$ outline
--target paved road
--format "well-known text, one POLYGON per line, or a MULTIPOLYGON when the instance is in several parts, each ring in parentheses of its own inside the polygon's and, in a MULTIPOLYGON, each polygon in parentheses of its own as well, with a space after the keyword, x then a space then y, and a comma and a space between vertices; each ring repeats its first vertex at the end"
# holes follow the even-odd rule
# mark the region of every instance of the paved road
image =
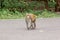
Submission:
POLYGON ((38 18, 36 22, 37 26, 35 30, 27 30, 26 27, 25 21, 22 19, 16 19, 12 20, 14 19, 8 20, 0 20, 0 40, 60 40, 60 18, 40 18, 39 20, 38 18))

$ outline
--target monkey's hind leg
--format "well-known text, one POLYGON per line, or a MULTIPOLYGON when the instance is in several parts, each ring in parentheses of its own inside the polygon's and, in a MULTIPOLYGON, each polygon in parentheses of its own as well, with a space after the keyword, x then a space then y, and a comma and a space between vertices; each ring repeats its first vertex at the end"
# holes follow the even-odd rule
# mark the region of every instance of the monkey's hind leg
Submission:
POLYGON ((36 27, 36 23, 35 22, 31 25, 33 25, 32 29, 35 29, 36 27))

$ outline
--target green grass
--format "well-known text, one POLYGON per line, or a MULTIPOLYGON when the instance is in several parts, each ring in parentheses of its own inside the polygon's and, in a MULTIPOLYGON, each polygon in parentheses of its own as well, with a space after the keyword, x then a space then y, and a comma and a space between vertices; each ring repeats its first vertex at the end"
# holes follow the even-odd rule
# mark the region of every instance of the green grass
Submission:
POLYGON ((15 11, 15 13, 10 11, 6 9, 7 10, 2 9, 4 10, 0 11, 0 19, 15 19, 22 18, 24 15, 21 13, 17 11, 15 11))
POLYGON ((55 12, 51 12, 46 10, 38 11, 34 11, 30 10, 29 12, 28 11, 22 12, 23 13, 16 11, 15 12, 15 13, 10 11, 7 9, 3 9, 1 10, 0 11, 0 19, 17 19, 24 18, 26 13, 28 13, 26 12, 30 13, 34 13, 33 14, 37 15, 37 17, 42 18, 49 18, 60 17, 60 15, 56 14, 55 12))

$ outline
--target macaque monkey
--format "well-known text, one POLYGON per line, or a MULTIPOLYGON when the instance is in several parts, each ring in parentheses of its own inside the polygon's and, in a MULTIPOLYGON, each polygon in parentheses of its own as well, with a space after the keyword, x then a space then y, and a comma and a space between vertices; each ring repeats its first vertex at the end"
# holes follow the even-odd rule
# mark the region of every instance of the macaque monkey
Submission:
POLYGON ((26 14, 25 20, 26 22, 27 27, 28 31, 30 29, 35 29, 36 27, 36 22, 35 24, 36 20, 36 15, 32 14, 26 14))

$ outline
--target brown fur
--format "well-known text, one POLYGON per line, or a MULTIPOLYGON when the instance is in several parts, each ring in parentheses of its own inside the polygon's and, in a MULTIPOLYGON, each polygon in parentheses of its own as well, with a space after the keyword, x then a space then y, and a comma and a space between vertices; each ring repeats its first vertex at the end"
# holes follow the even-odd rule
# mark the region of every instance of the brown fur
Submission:
POLYGON ((26 14, 25 21, 26 21, 27 29, 35 29, 36 26, 36 23, 35 23, 36 22, 36 15, 33 14, 26 14), (29 23, 30 23, 30 24, 29 23), (28 24, 29 24, 29 25, 28 24), (30 25, 30 26, 29 26, 30 25))

